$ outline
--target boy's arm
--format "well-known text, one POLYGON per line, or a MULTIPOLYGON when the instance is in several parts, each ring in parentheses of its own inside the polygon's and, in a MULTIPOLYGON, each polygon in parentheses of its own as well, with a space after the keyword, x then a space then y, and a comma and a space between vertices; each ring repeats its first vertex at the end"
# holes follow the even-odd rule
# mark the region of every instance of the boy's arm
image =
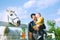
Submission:
POLYGON ((44 21, 44 19, 45 18, 41 17, 37 19, 39 20, 35 23, 37 24, 40 25, 38 24, 42 25, 44 21))

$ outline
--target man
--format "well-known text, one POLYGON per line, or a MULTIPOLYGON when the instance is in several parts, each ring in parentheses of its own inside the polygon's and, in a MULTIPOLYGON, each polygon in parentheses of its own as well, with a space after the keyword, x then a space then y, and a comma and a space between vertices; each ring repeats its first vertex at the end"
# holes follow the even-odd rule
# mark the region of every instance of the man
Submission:
POLYGON ((29 23, 29 29, 28 30, 29 30, 29 38, 30 40, 37 40, 38 34, 40 35, 42 35, 41 38, 38 39, 38 40, 43 40, 43 33, 44 33, 43 29, 45 29, 46 28, 44 24, 42 25, 42 27, 39 28, 39 31, 37 32, 37 28, 34 29, 33 26, 37 25, 35 23, 36 23, 37 19, 34 13, 31 14, 32 21, 29 23), (37 33, 39 33, 37 34, 37 33))

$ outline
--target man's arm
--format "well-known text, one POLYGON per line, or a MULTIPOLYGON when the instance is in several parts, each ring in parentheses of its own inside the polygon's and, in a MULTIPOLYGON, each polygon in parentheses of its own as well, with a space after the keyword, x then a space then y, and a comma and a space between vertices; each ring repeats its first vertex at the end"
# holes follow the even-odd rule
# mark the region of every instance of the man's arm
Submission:
POLYGON ((41 25, 44 27, 41 28, 45 29, 46 29, 46 28, 45 24, 41 25))

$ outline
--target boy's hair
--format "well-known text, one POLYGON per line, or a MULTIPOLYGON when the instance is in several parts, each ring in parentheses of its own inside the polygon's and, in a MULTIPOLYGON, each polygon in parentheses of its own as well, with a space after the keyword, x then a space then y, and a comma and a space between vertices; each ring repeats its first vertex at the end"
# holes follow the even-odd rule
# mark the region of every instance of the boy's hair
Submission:
POLYGON ((39 14, 41 17, 41 13, 36 13, 39 14))
POLYGON ((33 15, 35 16, 37 14, 32 13, 31 15, 31 19, 33 15))

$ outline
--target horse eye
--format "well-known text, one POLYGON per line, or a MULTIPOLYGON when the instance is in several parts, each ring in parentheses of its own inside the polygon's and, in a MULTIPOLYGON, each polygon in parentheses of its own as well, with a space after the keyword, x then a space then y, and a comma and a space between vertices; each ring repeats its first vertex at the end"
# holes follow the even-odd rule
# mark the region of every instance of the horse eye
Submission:
POLYGON ((13 14, 10 14, 11 17, 13 14))

